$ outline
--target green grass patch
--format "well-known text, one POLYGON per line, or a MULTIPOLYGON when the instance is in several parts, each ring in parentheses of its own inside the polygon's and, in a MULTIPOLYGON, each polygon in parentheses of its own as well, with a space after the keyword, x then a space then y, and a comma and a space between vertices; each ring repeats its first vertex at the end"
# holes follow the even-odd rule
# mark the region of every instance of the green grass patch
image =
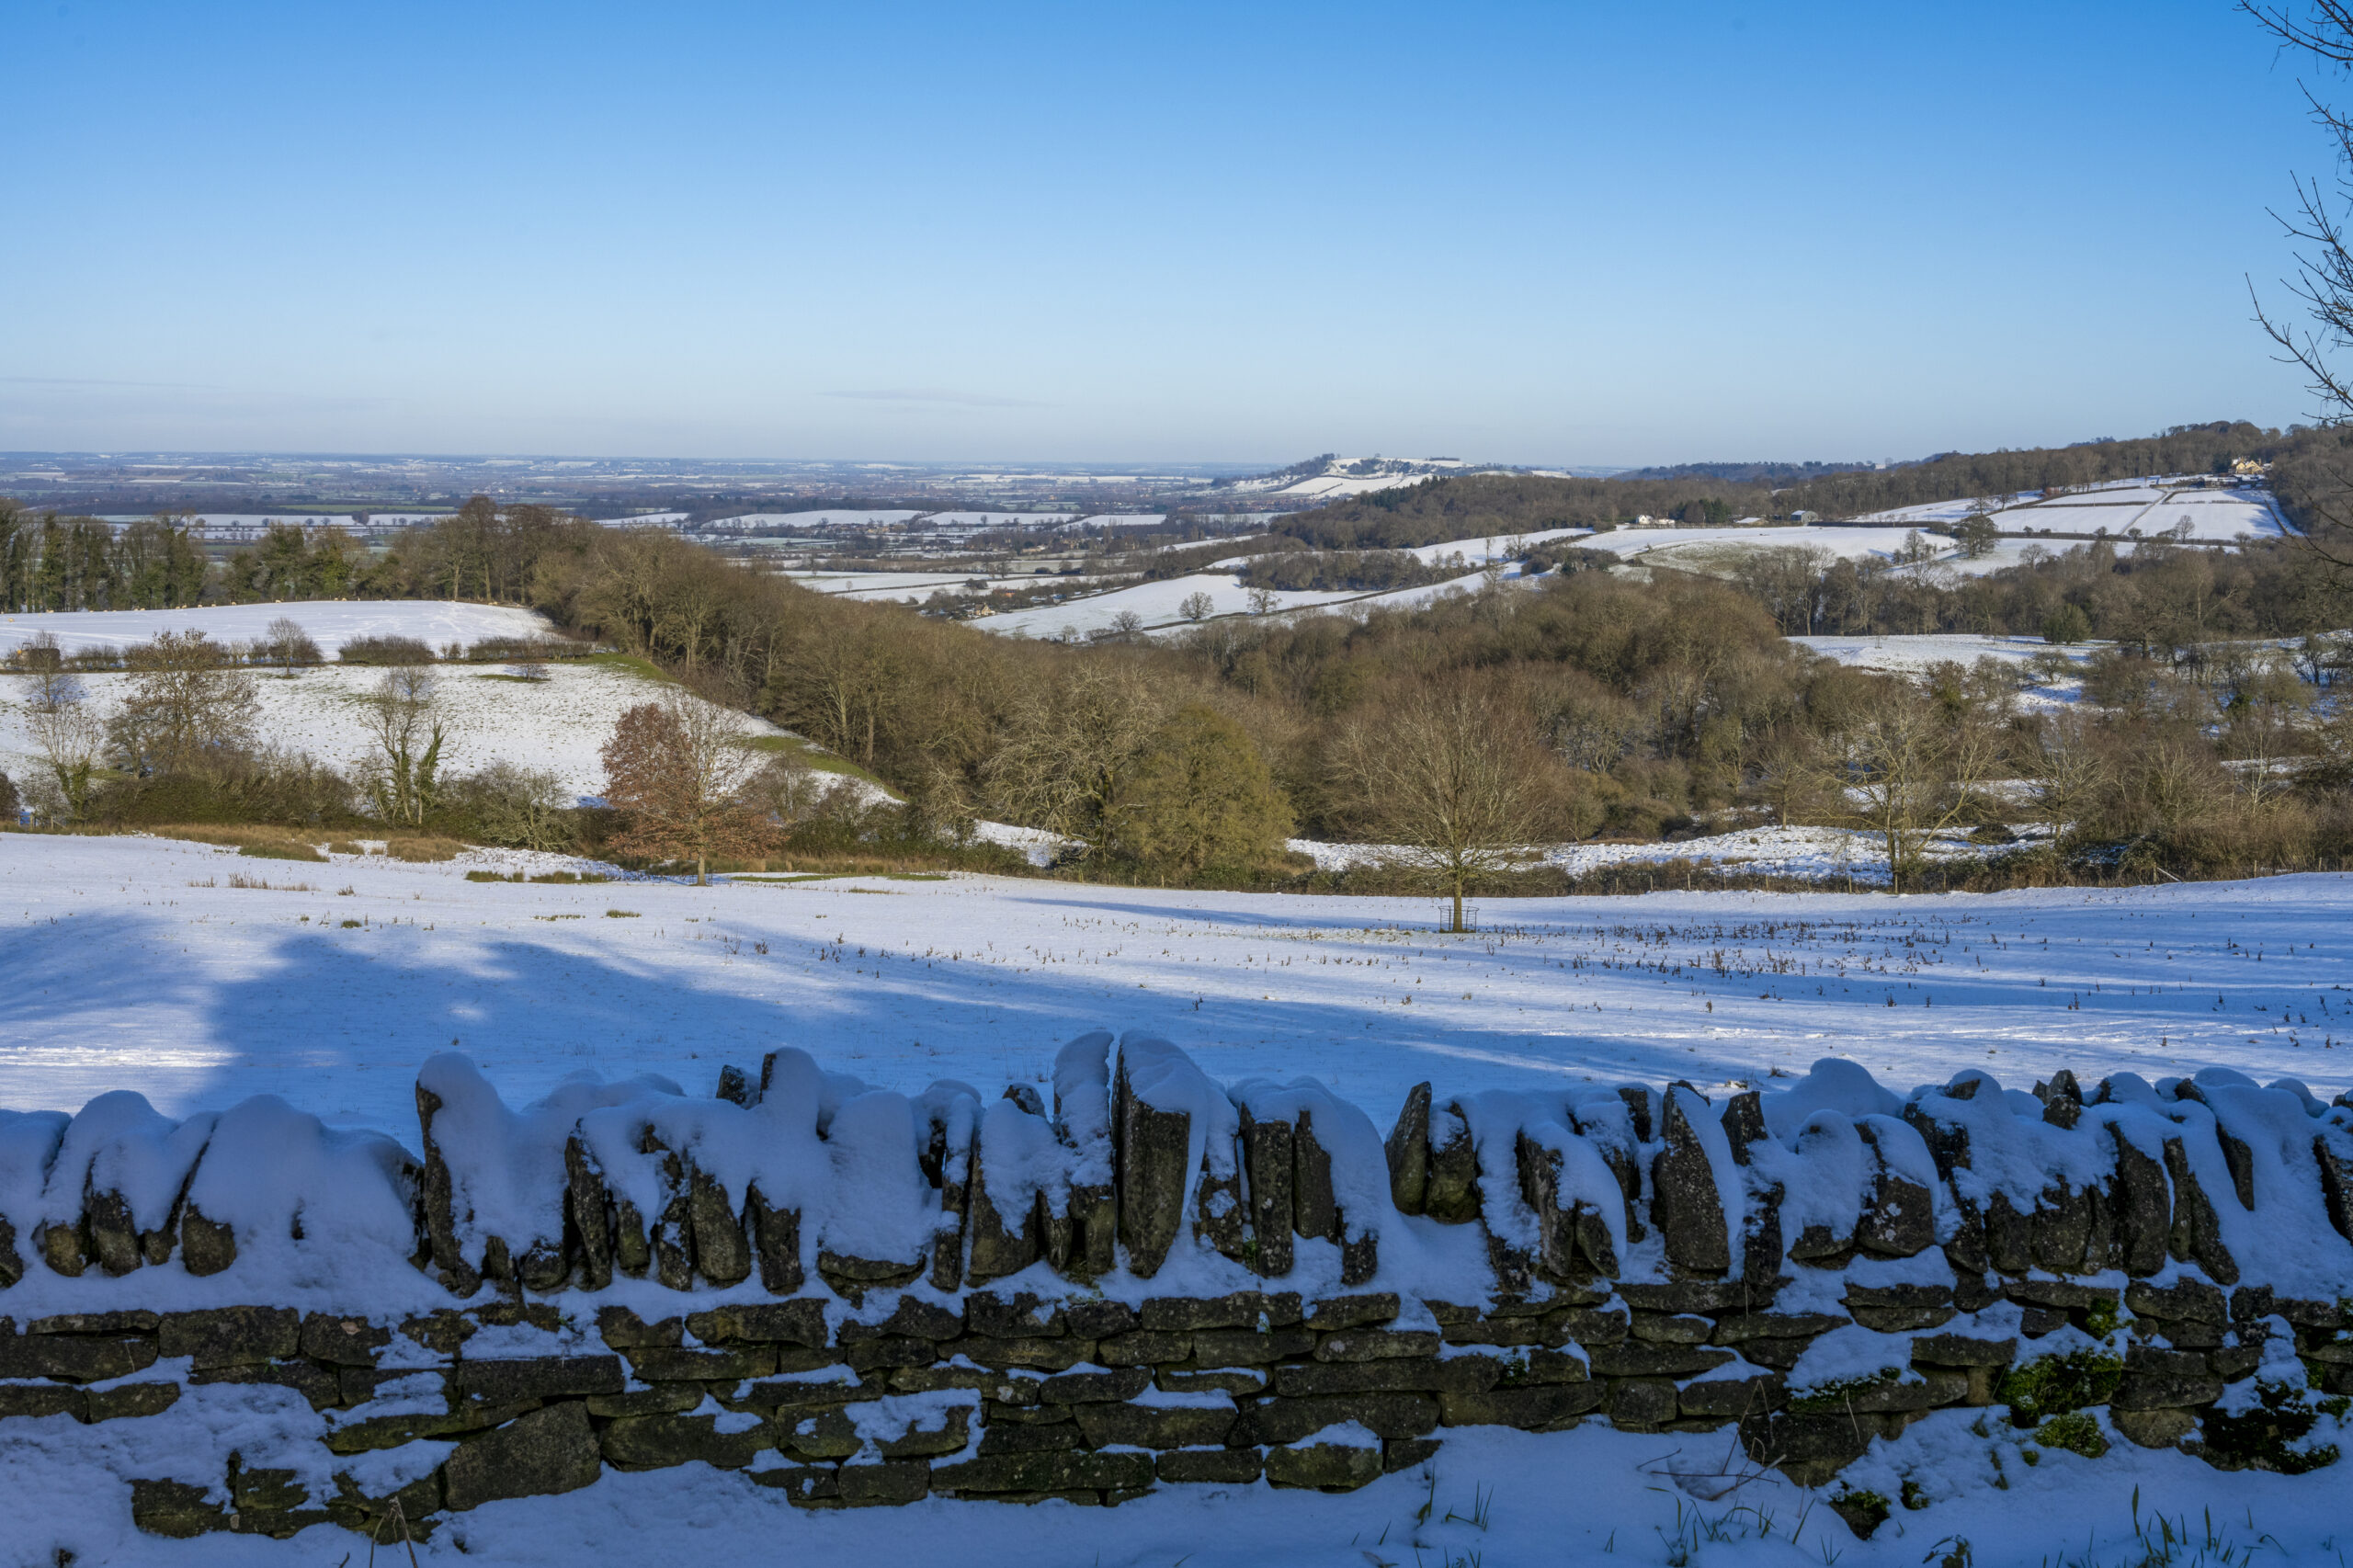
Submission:
POLYGON ((886 789, 884 782, 866 768, 797 734, 751 736, 745 743, 750 749, 763 753, 793 756, 814 770, 840 776, 858 778, 886 789))
POLYGON ((239 846, 238 853, 243 857, 318 863, 327 861, 327 857, 308 845, 290 842, 276 843, 249 843, 239 846))
POLYGON ((470 882, 497 883, 502 882, 520 883, 525 880, 522 873, 501 873, 490 870, 475 869, 464 872, 464 879, 470 882))
POLYGON ((617 908, 608 908, 605 913, 607 918, 635 918, 642 917, 640 912, 630 911, 617 908))
POLYGON ((585 660, 575 662, 592 665, 666 687, 677 684, 653 662, 642 657, 616 652, 590 655, 585 660))

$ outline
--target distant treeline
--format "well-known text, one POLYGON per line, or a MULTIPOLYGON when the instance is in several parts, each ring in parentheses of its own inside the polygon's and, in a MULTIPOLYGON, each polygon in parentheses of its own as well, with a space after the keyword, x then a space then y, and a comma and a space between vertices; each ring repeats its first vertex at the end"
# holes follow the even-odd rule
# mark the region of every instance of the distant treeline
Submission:
POLYGON ((33 515, 0 500, 0 604, 11 612, 173 608, 198 603, 208 586, 208 565, 187 528, 160 518, 145 519, 119 529, 95 518, 33 515))
POLYGON ((1802 477, 1787 464, 1699 464, 1603 479, 1481 475, 1439 479, 1373 493, 1277 520, 1272 528, 1325 549, 1410 548, 1491 535, 1627 523, 1642 516, 1711 524, 1742 517, 1786 518, 1802 511, 1838 520, 1908 506, 2086 485, 2153 474, 2220 472, 2239 458, 2268 461, 2324 438, 2316 430, 2283 434, 2244 422, 2177 426, 2154 437, 1981 454, 1949 454, 1894 468, 1819 472, 1802 477))

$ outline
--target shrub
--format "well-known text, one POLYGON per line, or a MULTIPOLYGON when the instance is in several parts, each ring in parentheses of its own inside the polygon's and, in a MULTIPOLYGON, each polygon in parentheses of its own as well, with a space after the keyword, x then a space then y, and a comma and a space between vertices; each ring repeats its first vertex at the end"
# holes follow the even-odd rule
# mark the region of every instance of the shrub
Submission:
POLYGON ((395 635, 380 635, 348 640, 342 646, 338 656, 341 663, 352 665, 397 666, 427 665, 437 661, 431 647, 421 640, 395 635))
POLYGON ((447 794, 477 837, 488 843, 536 851, 557 852, 571 846, 578 836, 570 814, 571 796, 554 773, 500 761, 457 781, 447 794))
POLYGON ((2323 1414, 2342 1417, 2348 1406, 2342 1397, 2315 1401, 2303 1390, 2279 1380, 2260 1379, 2246 1409, 2233 1411, 2217 1405, 2202 1415, 2200 1455, 2222 1470, 2258 1469, 2298 1475, 2333 1464, 2341 1457, 2338 1446, 2312 1441, 2312 1433, 2323 1414))
POLYGON ((328 858, 313 846, 289 840, 273 843, 249 843, 240 846, 238 853, 244 857, 309 862, 324 862, 328 858))
POLYGON ((2066 1414, 2106 1403, 2120 1382, 2123 1362, 2120 1356, 2097 1350, 2075 1349, 2061 1355, 2041 1357, 2019 1365, 2005 1373, 1996 1388, 1995 1399, 2010 1407, 2013 1425, 2030 1427, 2051 1415, 2066 1414))
POLYGON ((458 840, 436 835, 398 836, 388 839, 385 853, 390 858, 414 863, 445 862, 453 859, 467 847, 458 840))
POLYGON ((2048 643, 2057 645, 2071 645, 2080 643, 2088 639, 2091 630, 2089 620, 2083 609, 2071 603, 2063 603, 2044 618, 2041 628, 2043 639, 2048 643))
POLYGON ((23 805, 19 791, 4 769, 0 771, 0 825, 15 825, 22 816, 23 805))
POLYGON ((2043 1421, 2034 1434, 2034 1440, 2044 1447, 2064 1449, 2090 1459, 2098 1459, 2106 1454, 2109 1445, 2096 1420, 2087 1413, 2077 1412, 2052 1416, 2043 1421))

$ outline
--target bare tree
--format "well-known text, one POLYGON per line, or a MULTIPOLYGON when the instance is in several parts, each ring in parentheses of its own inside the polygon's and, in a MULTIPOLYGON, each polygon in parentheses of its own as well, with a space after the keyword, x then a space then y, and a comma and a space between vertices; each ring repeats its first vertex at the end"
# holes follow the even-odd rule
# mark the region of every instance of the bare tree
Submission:
POLYGON ((78 820, 87 815, 89 801, 107 747, 107 728, 78 677, 61 669, 36 667, 30 681, 32 689, 26 705, 28 734, 48 775, 38 786, 43 815, 78 820))
POLYGON ((2040 725, 2027 760, 2037 814, 2055 835, 2065 834, 2089 812, 2113 782, 2113 768, 2098 743, 2096 722, 2079 710, 2070 710, 2049 717, 2040 725))
POLYGON ((763 854, 775 839, 774 826, 744 798, 761 759, 747 744, 748 730, 740 714, 682 691, 672 690, 659 701, 634 706, 621 715, 601 753, 608 776, 607 802, 624 815, 625 829, 613 842, 619 853, 654 859, 693 860, 697 886, 707 886, 710 859, 763 854))
POLYGON ((1892 891, 1901 892, 1907 878, 1917 877, 1928 839, 1958 823, 1969 808, 1972 792, 1990 778, 2000 752, 1996 735, 1981 722, 1949 719, 1936 703, 1905 684, 1890 684, 1837 740, 1837 778, 1857 824, 1881 840, 1889 865, 1892 891))
POLYGON ((240 753, 251 747, 257 713, 256 690, 251 675, 229 663, 227 652, 199 631, 162 632, 149 643, 130 648, 125 658, 131 672, 126 696, 109 723, 109 737, 134 772, 166 773, 193 767, 209 756, 240 753))
POLYGON ((1343 729, 1329 758, 1335 791, 1364 831, 1403 848, 1406 863, 1451 898, 1450 931, 1467 931, 1462 903, 1469 884, 1506 866, 1522 853, 1541 830, 1543 753, 1524 717, 1487 692, 1460 681, 1443 686, 1417 686, 1385 709, 1343 729))
POLYGON ((372 689, 360 699, 363 722, 377 749, 364 773, 364 784, 380 817, 389 824, 420 826, 439 801, 439 767, 447 726, 440 709, 435 674, 427 665, 404 665, 386 670, 372 689))
POLYGON ((983 779, 993 800, 1017 823, 1051 831, 1097 849, 1117 837, 1123 788, 1167 713, 1165 700, 1131 665, 1085 665, 1059 686, 1034 693, 1014 705, 1003 742, 982 767, 983 779))
POLYGON ((1206 619, 1213 613, 1214 603, 1211 596, 1205 591, 1196 591, 1184 598, 1179 605, 1179 611, 1187 619, 1197 622, 1206 619))
MULTIPOLYGON (((2353 249, 2348 249, 2347 221, 2353 214, 2353 115, 2328 104, 2307 85, 2301 85, 2313 120, 2335 145, 2336 170, 2332 188, 2318 178, 2297 177, 2294 210, 2272 214, 2294 246, 2295 276, 2280 283, 2311 324, 2303 326, 2266 308, 2250 278, 2248 285, 2259 324, 2279 350, 2279 359, 2303 370, 2320 424, 2335 427, 2353 419, 2353 378, 2337 366, 2336 358, 2353 346, 2353 249)), ((2325 72, 2341 74, 2353 67, 2353 4, 2346 0, 2310 0, 2294 6, 2240 0, 2239 7, 2288 50, 2325 72)), ((2341 576, 2353 573, 2353 476, 2340 472, 2329 492, 2305 497, 2314 526, 2305 527, 2300 544, 2341 576)))
POLYGON ((322 651, 300 623, 288 617, 278 617, 266 628, 260 649, 267 662, 278 667, 284 678, 292 679, 297 666, 315 665, 323 662, 322 651))

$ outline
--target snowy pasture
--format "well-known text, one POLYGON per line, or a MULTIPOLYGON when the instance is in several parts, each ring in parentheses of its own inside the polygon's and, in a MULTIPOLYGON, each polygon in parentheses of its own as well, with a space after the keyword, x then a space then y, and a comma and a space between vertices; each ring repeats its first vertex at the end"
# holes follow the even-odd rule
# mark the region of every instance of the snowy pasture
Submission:
POLYGON ((2103 530, 2122 541, 2136 528, 2146 538, 2168 534, 2183 522, 2189 524, 2188 538, 2202 543, 2233 542, 2243 537, 2279 537, 2292 532, 2268 490, 2242 487, 2214 488, 2189 475, 2114 483, 2044 498, 2032 491, 2013 496, 1952 500, 1871 514, 1857 521, 1920 528, 1959 519, 1981 509, 1981 499, 1993 504, 1988 515, 2005 534, 2093 534, 2103 530))
POLYGON ((470 643, 486 638, 530 638, 554 635, 554 627, 537 612, 523 608, 438 600, 316 600, 282 603, 202 606, 178 609, 22 613, 0 617, 0 654, 46 631, 67 651, 89 647, 119 647, 150 640, 165 631, 198 630, 222 644, 259 641, 276 619, 291 619, 330 656, 354 638, 397 635, 426 640, 438 651, 452 642, 470 643))
MULTIPOLYGON (((1164 1032, 1220 1080, 1313 1074, 1387 1124, 1409 1085, 1427 1078, 1449 1094, 1633 1079, 1777 1087, 1824 1056, 1856 1062, 1898 1090, 1977 1067, 2020 1089, 2058 1067, 2159 1078, 2211 1066, 2345 1090, 2353 879, 2324 875, 2152 890, 1927 897, 1663 893, 1638 898, 1496 901, 1475 936, 1438 936, 1425 902, 1163 892, 980 878, 569 884, 467 882, 467 869, 556 869, 556 858, 483 852, 444 866, 349 858, 306 865, 158 840, 0 835, 0 1107, 74 1108, 101 1090, 135 1087, 173 1115, 265 1092, 416 1145, 411 1085, 424 1058, 457 1040, 514 1106, 578 1074, 661 1073, 708 1093, 721 1067, 788 1043, 882 1087, 1039 1081, 1056 1044, 1097 1024, 1164 1032)), ((987 1568, 1071 1562, 1400 1568, 1413 1562, 1909 1565, 1970 1543, 1976 1563, 2141 1562, 2153 1513, 2262 1562, 2334 1562, 2353 1539, 2336 1475, 2225 1474, 2185 1455, 2116 1443, 2103 1460, 2022 1448, 2022 1435, 1954 1409, 1877 1445, 1846 1479, 1907 1502, 1871 1541, 1857 1543, 1816 1494, 1745 1471, 1730 1436, 1452 1431, 1436 1460, 1343 1496, 1197 1485, 1102 1510, 926 1501, 898 1509, 813 1515, 699 1463, 656 1474, 613 1473, 564 1496, 489 1505, 447 1522, 418 1558, 558 1565, 636 1560, 954 1562, 987 1568)), ((178 1564, 332 1562, 355 1544, 328 1526, 282 1543, 232 1536, 174 1543, 132 1532, 121 1477, 225 1468, 229 1450, 268 1454, 312 1416, 299 1394, 267 1385, 211 1385, 185 1395, 215 1452, 189 1455, 187 1421, 159 1426, 13 1417, 0 1494, 7 1561, 178 1564)))
MULTIPOLYGON (((521 681, 498 665, 435 665, 436 689, 448 732, 441 760, 446 777, 502 762, 552 771, 574 798, 600 795, 605 776, 599 752, 622 711, 658 696, 662 685, 621 664, 599 662, 555 664, 543 680, 521 681)), ((330 665, 305 670, 291 680, 256 671, 259 734, 271 744, 345 768, 369 758, 372 743, 363 726, 361 699, 384 678, 382 669, 330 665)), ((35 765, 21 695, 26 677, 0 676, 0 768, 20 778, 35 765)), ((90 699, 110 710, 131 677, 123 674, 97 674, 80 677, 90 699)), ((745 718, 747 733, 779 737, 788 733, 761 720, 745 718)), ((415 620, 394 623, 404 635, 415 620)))

